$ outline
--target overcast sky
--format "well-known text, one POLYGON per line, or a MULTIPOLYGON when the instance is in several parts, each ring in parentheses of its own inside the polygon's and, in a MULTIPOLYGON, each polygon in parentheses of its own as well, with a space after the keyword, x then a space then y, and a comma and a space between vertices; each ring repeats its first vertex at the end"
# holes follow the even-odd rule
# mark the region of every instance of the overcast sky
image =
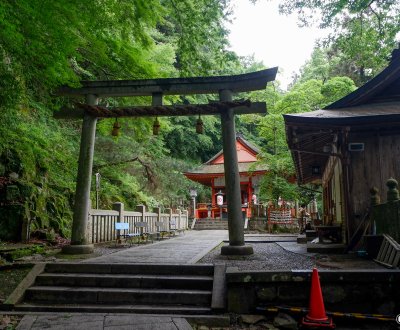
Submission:
POLYGON ((251 4, 249 0, 231 0, 234 5, 233 24, 229 25, 231 49, 241 56, 254 54, 256 60, 261 61, 268 67, 278 66, 282 72, 278 74, 277 78, 281 83, 281 85, 284 89, 291 80, 292 72, 294 71, 298 72, 299 68, 310 58, 314 45, 316 39, 328 33, 315 28, 301 28, 297 26, 297 17, 294 15, 290 16, 280 15, 278 8, 279 0, 259 0, 255 5, 251 4))

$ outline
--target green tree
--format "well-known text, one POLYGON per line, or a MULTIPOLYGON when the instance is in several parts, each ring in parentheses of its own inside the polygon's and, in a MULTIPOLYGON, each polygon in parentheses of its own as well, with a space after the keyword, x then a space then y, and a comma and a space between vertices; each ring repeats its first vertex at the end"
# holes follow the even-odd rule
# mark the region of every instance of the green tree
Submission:
POLYGON ((330 28, 333 32, 322 43, 338 61, 336 75, 343 75, 348 76, 360 86, 382 69, 387 63, 390 53, 396 45, 396 35, 400 30, 400 2, 393 0, 385 0, 367 1, 363 0, 347 1, 341 0, 329 1, 309 0, 305 1, 297 0, 281 0, 280 10, 286 14, 297 13, 301 25, 319 24, 319 28, 330 28))
MULTIPOLYGON (((38 0, 0 1, 0 125, 0 177, 8 177, 12 172, 21 191, 24 210, 34 229, 53 227, 66 236, 71 222, 71 211, 79 146, 80 122, 57 122, 52 117, 53 112, 70 102, 56 95, 57 88, 62 85, 78 86, 80 80, 134 79, 172 76, 205 75, 216 73, 218 67, 227 71, 239 68, 238 56, 224 48, 227 44, 226 33, 223 23, 229 13, 229 3, 224 1, 124 0, 62 1, 38 0)), ((122 123, 121 136, 117 138, 109 137, 114 120, 103 120, 98 123, 95 163, 103 175, 101 201, 103 207, 109 207, 111 202, 121 201, 131 206, 138 202, 153 205, 171 199, 172 195, 184 196, 185 192, 175 188, 189 183, 183 178, 173 188, 168 183, 168 177, 177 182, 177 173, 167 173, 166 164, 175 164, 171 156, 171 151, 164 141, 165 136, 153 137, 151 133, 152 119, 126 119, 122 123)), ((103 98, 99 103, 112 105, 137 104, 149 104, 149 98, 103 98)), ((196 145, 211 146, 212 137, 195 137, 190 143, 196 145)), ((160 120, 165 133, 173 131, 174 122, 167 118, 160 120)), ((204 122, 210 131, 215 130, 213 122, 208 120, 204 122)))
POLYGON ((300 198, 300 190, 293 184, 295 173, 292 158, 286 142, 285 126, 282 114, 307 112, 319 109, 334 101, 346 95, 355 89, 354 81, 346 77, 334 77, 323 83, 322 80, 313 79, 295 84, 289 92, 279 98, 274 102, 270 103, 269 115, 263 118, 260 124, 260 136, 264 137, 267 143, 262 145, 262 152, 260 156, 260 162, 264 163, 269 169, 268 173, 264 178, 261 189, 261 197, 265 199, 271 199, 277 201, 279 195, 286 200, 292 200, 296 198, 300 198))

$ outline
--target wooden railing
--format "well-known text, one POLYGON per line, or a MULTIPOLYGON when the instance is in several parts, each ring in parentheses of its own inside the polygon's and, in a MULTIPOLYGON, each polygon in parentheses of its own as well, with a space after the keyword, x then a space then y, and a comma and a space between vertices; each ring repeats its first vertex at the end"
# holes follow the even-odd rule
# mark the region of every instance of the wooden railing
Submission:
POLYGON ((162 214, 160 208, 156 208, 153 212, 146 212, 144 205, 138 205, 135 211, 125 211, 123 203, 113 203, 113 210, 99 210, 93 209, 90 211, 87 232, 88 238, 88 242, 93 243, 109 242, 117 239, 117 232, 115 228, 115 223, 121 223, 119 222, 129 223, 129 233, 139 233, 139 228, 134 227, 136 222, 146 222, 148 225, 148 230, 154 233, 157 229, 154 223, 159 222, 163 223, 162 229, 168 231, 171 229, 171 224, 174 224, 174 228, 178 230, 184 230, 188 229, 188 211, 177 210, 174 214, 172 209, 167 209, 162 214))

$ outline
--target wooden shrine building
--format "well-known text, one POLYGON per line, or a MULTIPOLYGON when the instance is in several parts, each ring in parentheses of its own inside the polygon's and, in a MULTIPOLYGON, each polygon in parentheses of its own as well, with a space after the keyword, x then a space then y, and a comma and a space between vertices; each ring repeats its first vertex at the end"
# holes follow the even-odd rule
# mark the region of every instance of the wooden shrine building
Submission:
POLYGON ((383 71, 364 85, 345 97, 320 110, 310 112, 284 115, 287 139, 295 165, 298 184, 312 183, 322 185, 323 191, 323 225, 337 225, 341 227, 343 243, 352 242, 356 232, 367 224, 370 202, 370 189, 376 186, 384 198, 387 178, 400 178, 400 50, 395 50, 390 63, 383 71))
MULTIPOLYGON (((255 164, 259 150, 256 146, 244 139, 242 135, 237 134, 236 139, 236 147, 240 180, 240 190, 242 214, 247 217, 251 217, 251 208, 254 201, 251 197, 255 194, 255 190, 259 185, 260 178, 267 172, 266 166, 255 164)), ((198 203, 196 211, 196 218, 217 218, 221 217, 220 209, 217 205, 217 198, 216 194, 220 191, 224 194, 224 204, 226 204, 226 190, 224 171, 224 154, 222 150, 198 168, 183 174, 188 178, 193 181, 200 183, 211 188, 211 203, 198 203)), ((226 205, 222 209, 222 218, 226 218, 226 205)))

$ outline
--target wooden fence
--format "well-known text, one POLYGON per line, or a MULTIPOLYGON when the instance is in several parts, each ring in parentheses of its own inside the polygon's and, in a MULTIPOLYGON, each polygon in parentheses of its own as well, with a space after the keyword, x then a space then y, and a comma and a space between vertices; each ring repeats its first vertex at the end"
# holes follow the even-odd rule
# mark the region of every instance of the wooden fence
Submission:
POLYGON ((129 224, 129 233, 139 233, 139 228, 134 227, 136 222, 146 222, 148 225, 148 230, 155 233, 157 229, 155 223, 158 222, 163 222, 163 227, 159 228, 168 231, 171 229, 171 225, 178 230, 186 230, 188 227, 188 211, 177 210, 174 214, 172 209, 167 209, 162 214, 160 208, 156 208, 153 212, 146 212, 144 205, 138 205, 135 211, 125 211, 123 203, 113 203, 113 210, 100 210, 92 209, 89 214, 89 219, 87 231, 88 239, 88 243, 94 243, 109 242, 117 239, 117 232, 114 225, 121 222, 129 224))

